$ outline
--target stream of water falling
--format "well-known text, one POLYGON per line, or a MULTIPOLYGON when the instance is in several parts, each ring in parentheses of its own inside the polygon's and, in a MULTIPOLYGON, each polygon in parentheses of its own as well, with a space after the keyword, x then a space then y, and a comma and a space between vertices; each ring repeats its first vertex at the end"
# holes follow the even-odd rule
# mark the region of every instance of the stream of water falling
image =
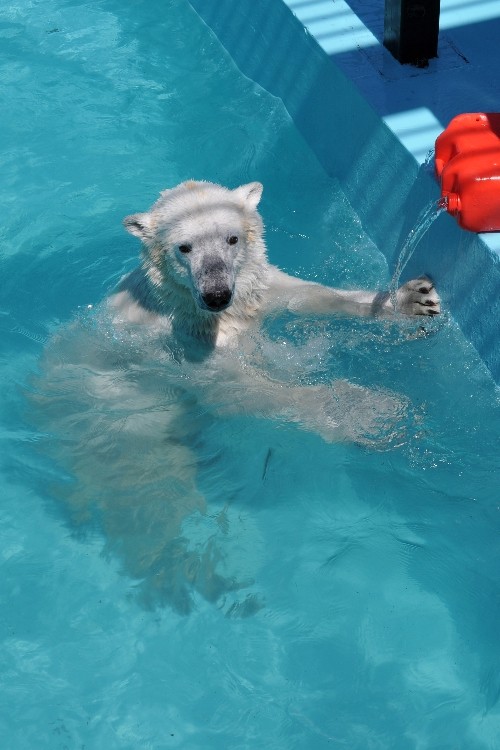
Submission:
POLYGON ((409 233, 401 249, 389 287, 390 300, 394 308, 396 307, 396 294, 402 272, 411 258, 418 244, 423 236, 442 212, 446 210, 446 206, 439 201, 434 200, 425 207, 419 215, 415 225, 409 233))

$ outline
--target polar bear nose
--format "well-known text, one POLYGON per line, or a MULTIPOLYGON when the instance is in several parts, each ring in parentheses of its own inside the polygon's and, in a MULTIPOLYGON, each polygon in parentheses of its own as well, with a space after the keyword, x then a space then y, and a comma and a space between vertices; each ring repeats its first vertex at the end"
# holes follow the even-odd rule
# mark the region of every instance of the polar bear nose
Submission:
POLYGON ((231 300, 232 296, 232 291, 227 288, 226 288, 208 292, 202 295, 203 302, 209 310, 216 311, 220 311, 227 307, 231 300))

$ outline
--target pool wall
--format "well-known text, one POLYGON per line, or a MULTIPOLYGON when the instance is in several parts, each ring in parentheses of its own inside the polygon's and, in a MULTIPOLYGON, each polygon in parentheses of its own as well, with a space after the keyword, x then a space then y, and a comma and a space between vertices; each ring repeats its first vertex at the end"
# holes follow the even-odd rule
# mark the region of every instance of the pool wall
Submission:
MULTIPOLYGON (((429 169, 418 165, 415 159, 281 0, 217 0, 190 0, 191 5, 217 36, 243 74, 283 101, 297 128, 328 174, 338 179, 351 204, 355 207, 366 231, 384 254, 392 271, 403 241, 414 226, 422 209, 439 196, 438 186, 429 169)), ((435 279, 445 305, 482 358, 497 382, 500 378, 500 347, 497 323, 500 311, 500 262, 498 254, 487 247, 478 235, 460 229, 451 217, 443 214, 434 224, 421 241, 402 279, 426 272, 435 279)))

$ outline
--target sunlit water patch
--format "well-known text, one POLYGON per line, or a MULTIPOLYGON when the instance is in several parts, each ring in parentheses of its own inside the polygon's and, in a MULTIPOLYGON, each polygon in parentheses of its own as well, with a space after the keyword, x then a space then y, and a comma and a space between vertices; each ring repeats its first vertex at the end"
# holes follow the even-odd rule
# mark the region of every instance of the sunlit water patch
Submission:
POLYGON ((161 189, 193 176, 233 186, 256 178, 265 184, 263 211, 271 260, 290 272, 333 285, 387 289, 391 273, 336 184, 322 172, 278 102, 242 76, 187 3, 78 2, 7 4, 0 12, 2 47, 2 273, 2 504, 1 737, 5 747, 214 748, 301 748, 494 749, 500 732, 498 617, 498 394, 481 362, 447 315, 428 321, 277 318, 269 321, 235 355, 235 367, 249 363, 292 387, 318 389, 316 407, 270 418, 249 406, 246 415, 231 412, 231 399, 244 397, 235 378, 224 392, 217 386, 217 357, 204 367, 183 363, 167 343, 145 337, 118 338, 100 314, 99 302, 136 260, 137 246, 120 228, 121 217, 150 205, 161 189), (335 394, 331 423, 343 419, 353 439, 339 443, 315 430, 328 392, 335 394), (174 441, 164 434, 165 417, 176 426, 174 441), (71 338, 71 320, 77 320, 78 336, 71 338), (103 376, 103 359, 114 366, 103 376))

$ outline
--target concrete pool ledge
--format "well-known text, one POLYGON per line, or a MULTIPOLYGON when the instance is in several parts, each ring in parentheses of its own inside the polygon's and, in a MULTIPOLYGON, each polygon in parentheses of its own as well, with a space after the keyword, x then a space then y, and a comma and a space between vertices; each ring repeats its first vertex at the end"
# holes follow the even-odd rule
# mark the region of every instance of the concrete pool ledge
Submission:
MULTIPOLYGON (((342 0, 237 0, 190 0, 191 5, 217 36, 242 73, 282 101, 299 131, 328 174, 337 179, 370 236, 384 254, 392 271, 404 239, 415 225, 420 212, 440 195, 430 169, 421 165, 439 133, 454 115, 466 111, 491 111, 500 109, 500 99, 494 104, 494 88, 489 88, 483 77, 475 88, 471 83, 485 72, 485 67, 471 68, 465 25, 440 36, 440 57, 423 71, 396 63, 379 42, 384 19, 382 2, 353 0, 348 5, 342 0)), ((420 243, 405 272, 407 277, 425 271, 435 278, 445 304, 496 380, 500 381, 500 338, 497 331, 500 308, 500 235, 477 235, 460 229, 452 218, 444 214, 437 219, 420 243)), ((498 19, 487 19, 489 28, 500 22, 500 2, 480 3, 483 14, 498 5, 498 19)), ((442 0, 442 17, 446 18, 447 0, 442 0)), ((494 44, 498 26, 490 32, 494 44)))

